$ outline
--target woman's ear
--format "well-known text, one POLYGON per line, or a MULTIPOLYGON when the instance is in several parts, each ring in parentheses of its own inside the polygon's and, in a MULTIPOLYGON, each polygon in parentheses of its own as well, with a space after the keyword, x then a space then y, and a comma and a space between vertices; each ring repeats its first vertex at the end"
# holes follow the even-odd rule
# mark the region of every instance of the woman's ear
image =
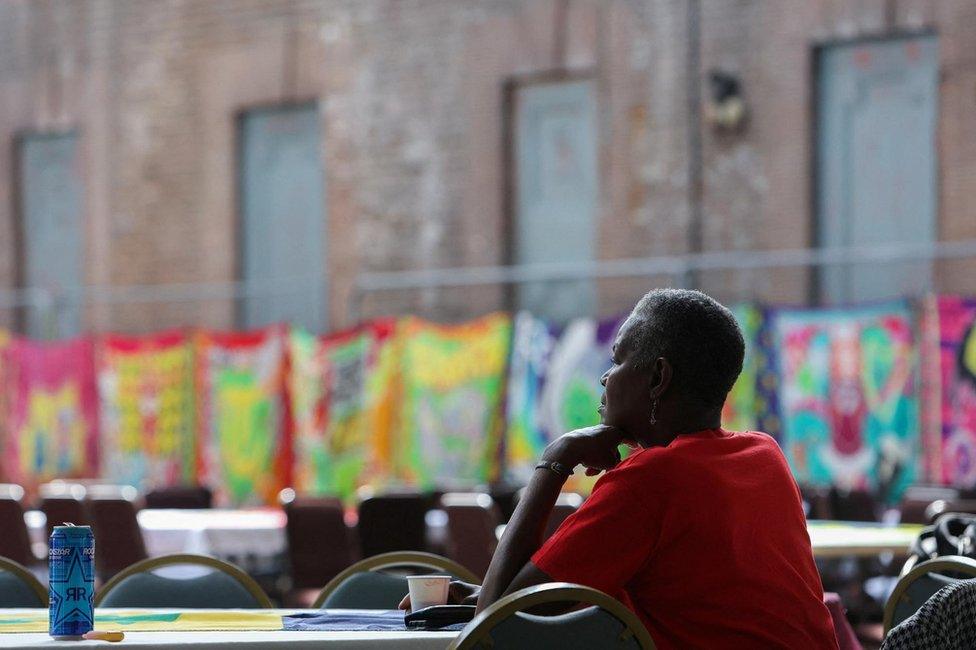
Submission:
POLYGON ((652 399, 660 399, 667 390, 670 384, 673 372, 672 366, 666 358, 662 357, 658 357, 653 363, 651 375, 650 390, 652 399))

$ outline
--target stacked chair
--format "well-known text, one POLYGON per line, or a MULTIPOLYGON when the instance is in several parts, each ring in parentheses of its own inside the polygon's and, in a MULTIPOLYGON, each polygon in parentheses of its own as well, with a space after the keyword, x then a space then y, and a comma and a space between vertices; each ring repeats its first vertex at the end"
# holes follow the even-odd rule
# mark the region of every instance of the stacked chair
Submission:
POLYGON ((286 603, 290 606, 306 607, 311 604, 321 587, 352 564, 355 559, 352 532, 345 523, 342 503, 337 498, 304 497, 297 496, 294 490, 288 488, 279 493, 279 500, 287 517, 286 530, 291 579, 291 589, 285 596, 286 603))
POLYGON ((102 581, 106 581, 124 569, 148 558, 148 554, 136 515, 139 507, 137 490, 131 486, 94 485, 87 488, 87 501, 93 532, 97 541, 95 545, 95 559, 98 576, 102 581))
POLYGON ((25 518, 25 510, 23 506, 24 490, 21 486, 13 484, 0 484, 0 532, 0 555, 20 565, 29 567, 40 563, 40 559, 33 551, 25 518))
POLYGON ((71 523, 78 525, 90 525, 89 513, 85 501, 87 493, 86 487, 80 484, 61 481, 50 482, 39 487, 40 503, 40 509, 46 517, 46 533, 49 538, 55 526, 71 523))
POLYGON ((146 493, 144 499, 146 508, 157 509, 211 509, 213 497, 211 490, 204 486, 172 486, 152 490, 146 493))
POLYGON ((373 494, 368 491, 361 491, 358 513, 358 531, 362 557, 366 558, 372 556, 395 551, 423 551, 427 549, 425 516, 431 507, 430 496, 419 493, 395 493, 373 494))
POLYGON ((447 493, 442 496, 441 501, 442 508, 447 514, 448 529, 447 550, 448 557, 469 569, 480 578, 484 578, 497 544, 495 530, 501 523, 501 512, 491 497, 485 493, 447 493))

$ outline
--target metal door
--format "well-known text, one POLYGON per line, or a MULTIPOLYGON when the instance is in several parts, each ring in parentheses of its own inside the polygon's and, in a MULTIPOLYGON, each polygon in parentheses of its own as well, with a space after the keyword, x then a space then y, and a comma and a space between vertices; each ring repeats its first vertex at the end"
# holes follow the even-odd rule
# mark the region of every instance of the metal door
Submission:
MULTIPOLYGON (((584 80, 533 84, 518 87, 514 96, 515 124, 515 166, 516 190, 514 236, 514 260, 519 264, 558 262, 587 262, 594 259, 596 247, 596 225, 598 198, 597 144, 594 82, 584 80)), ((521 286, 516 293, 518 306, 539 316, 560 322, 579 316, 591 316, 596 312, 595 284, 590 280, 564 282, 538 282, 521 286)))
POLYGON ((243 115, 240 125, 241 161, 241 272, 250 294, 243 302, 240 321, 243 327, 257 327, 279 322, 287 322, 321 333, 327 322, 326 242, 325 185, 321 151, 322 145, 319 113, 315 105, 253 110, 243 115))
POLYGON ((25 287, 47 289, 54 301, 50 309, 35 307, 26 310, 24 325, 25 335, 35 338, 62 338, 78 334, 81 328, 81 305, 83 284, 84 218, 84 184, 77 134, 28 134, 19 139, 18 170, 22 244, 22 283, 25 287))
MULTIPOLYGON (((818 69, 817 191, 820 245, 827 247, 930 242, 936 238, 936 163, 935 142, 938 84, 938 46, 935 37, 925 36, 830 46, 819 50, 818 69)), ((824 269, 821 274, 822 296, 829 302, 874 300, 922 293, 931 289, 932 263, 915 261, 877 264, 855 264, 824 269)))

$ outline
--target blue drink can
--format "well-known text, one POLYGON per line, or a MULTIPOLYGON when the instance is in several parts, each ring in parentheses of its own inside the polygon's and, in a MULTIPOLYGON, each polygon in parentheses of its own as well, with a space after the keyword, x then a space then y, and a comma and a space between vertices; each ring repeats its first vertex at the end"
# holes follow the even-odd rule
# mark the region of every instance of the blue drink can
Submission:
POLYGON ((93 597, 94 593, 94 538, 90 526, 65 525, 55 527, 50 538, 49 547, 49 582, 50 586, 49 633, 52 637, 79 637, 93 629, 94 617, 93 597))

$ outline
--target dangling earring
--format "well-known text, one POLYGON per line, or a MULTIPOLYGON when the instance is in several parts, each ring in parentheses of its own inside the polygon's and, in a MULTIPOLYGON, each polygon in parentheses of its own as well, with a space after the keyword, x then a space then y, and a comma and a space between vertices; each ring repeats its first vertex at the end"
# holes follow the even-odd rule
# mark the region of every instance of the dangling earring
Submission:
POLYGON ((658 400, 654 400, 652 403, 651 413, 650 416, 650 420, 649 420, 652 425, 657 423, 657 416, 656 418, 658 404, 658 400))

